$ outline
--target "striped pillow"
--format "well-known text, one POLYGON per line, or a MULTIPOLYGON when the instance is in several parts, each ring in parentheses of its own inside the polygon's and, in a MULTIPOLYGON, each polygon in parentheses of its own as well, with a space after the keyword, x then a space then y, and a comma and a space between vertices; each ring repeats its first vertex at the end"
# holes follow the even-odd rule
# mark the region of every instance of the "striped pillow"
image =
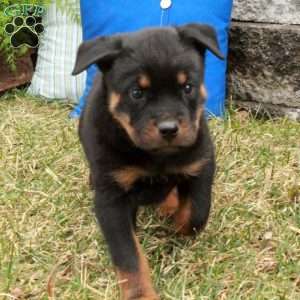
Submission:
MULTIPOLYGON (((41 96, 52 99, 68 99, 77 102, 83 92, 85 84, 85 73, 79 75, 75 77, 71 75, 72 69, 74 65, 76 56, 77 49, 82 40, 82 31, 81 26, 74 21, 66 14, 57 9, 56 3, 52 3, 43 19, 43 24, 45 28, 45 32, 40 38, 40 43, 36 68, 31 84, 27 92, 33 95, 41 96)), ((75 0, 75 4, 79 12, 79 3, 75 0)))

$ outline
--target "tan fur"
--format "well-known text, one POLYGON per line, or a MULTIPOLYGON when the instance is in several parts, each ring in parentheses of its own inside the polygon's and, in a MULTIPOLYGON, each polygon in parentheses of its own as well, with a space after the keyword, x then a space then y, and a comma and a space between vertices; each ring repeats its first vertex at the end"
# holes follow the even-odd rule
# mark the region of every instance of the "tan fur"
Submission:
POLYGON ((151 81, 149 77, 145 74, 143 74, 139 76, 138 81, 139 86, 144 89, 152 87, 151 86, 151 81))
POLYGON ((192 212, 192 204, 190 199, 185 200, 187 201, 181 202, 179 209, 176 213, 174 217, 176 229, 176 232, 178 232, 184 235, 187 235, 191 233, 190 223, 192 212))
POLYGON ((177 76, 177 80, 178 84, 183 85, 186 83, 188 78, 185 72, 181 71, 179 72, 178 72, 177 76))
MULTIPOLYGON (((158 175, 142 168, 133 166, 129 166, 118 170, 113 171, 111 174, 115 181, 126 191, 130 190, 136 182, 140 179, 144 177, 150 177, 158 175)), ((194 177, 195 176, 199 175, 202 169, 208 161, 207 159, 203 159, 191 163, 184 166, 176 167, 171 168, 166 170, 166 174, 174 174, 194 177)))
POLYGON ((117 183, 125 190, 127 191, 131 189, 135 182, 141 178, 144 177, 150 176, 150 174, 145 170, 141 168, 137 167, 129 166, 131 167, 125 167, 119 170, 116 170, 112 172, 112 176, 117 183))
POLYGON ((204 85, 205 84, 201 84, 200 87, 200 91, 199 89, 200 92, 200 96, 201 94, 202 99, 207 99, 207 91, 204 85))
POLYGON ((185 176, 189 176, 193 177, 199 175, 203 167, 208 163, 208 159, 201 159, 186 165, 170 169, 169 172, 173 174, 180 174, 185 176))
POLYGON ((154 142, 155 144, 155 141, 159 140, 159 132, 158 128, 155 124, 154 120, 151 120, 147 125, 143 131, 143 141, 153 145, 154 142))
POLYGON ((114 92, 112 92, 110 96, 109 103, 109 110, 113 117, 122 127, 127 133, 130 139, 135 143, 136 143, 136 139, 135 132, 134 128, 131 125, 130 117, 126 114, 121 112, 117 112, 117 107, 119 104, 121 100, 121 95, 114 92))
POLYGON ((139 264, 137 272, 132 273, 126 272, 121 271, 123 270, 117 270, 117 274, 119 281, 119 285, 121 290, 122 298, 123 300, 136 299, 143 300, 141 299, 148 300, 160 300, 154 289, 151 282, 150 270, 148 264, 146 257, 144 255, 140 245, 138 239, 134 233, 132 233, 134 238, 136 248, 139 260, 139 264))
POLYGON ((119 104, 121 99, 121 95, 115 92, 112 92, 109 99, 109 111, 113 114, 115 113, 116 109, 119 104))
POLYGON ((200 121, 203 115, 204 111, 204 108, 201 104, 197 109, 196 113, 196 117, 195 124, 197 130, 199 129, 200 125, 200 121))
POLYGON ((177 188, 174 188, 168 195, 166 198, 166 200, 159 206, 158 211, 159 215, 162 216, 168 217, 173 215, 177 210, 179 208, 179 204, 178 193, 177 188))

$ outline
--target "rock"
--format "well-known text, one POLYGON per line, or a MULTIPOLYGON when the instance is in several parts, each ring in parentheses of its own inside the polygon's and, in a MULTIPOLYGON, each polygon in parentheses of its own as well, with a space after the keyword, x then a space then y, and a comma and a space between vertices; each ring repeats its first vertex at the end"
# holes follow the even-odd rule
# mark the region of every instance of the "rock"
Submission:
POLYGON ((232 99, 236 100, 239 105, 248 108, 252 105, 255 108, 259 107, 268 111, 272 114, 281 115, 287 115, 292 118, 300 120, 300 26, 233 22, 230 37, 229 70, 228 78, 229 84, 229 95, 232 99))
POLYGON ((0 55, 0 95, 6 91, 13 88, 29 83, 32 78, 33 74, 33 63, 31 57, 35 50, 28 50, 26 54, 16 59, 16 70, 12 71, 6 61, 6 58, 0 55))
POLYGON ((233 19, 239 21, 251 21, 272 23, 291 24, 300 24, 300 0, 255 0, 251 1, 245 0, 235 0, 234 3, 233 15, 233 19))

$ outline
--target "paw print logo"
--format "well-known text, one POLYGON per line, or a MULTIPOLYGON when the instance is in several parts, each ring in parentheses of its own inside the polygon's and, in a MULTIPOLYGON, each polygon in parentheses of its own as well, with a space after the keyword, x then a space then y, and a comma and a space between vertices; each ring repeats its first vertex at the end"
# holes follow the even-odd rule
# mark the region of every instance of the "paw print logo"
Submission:
POLYGON ((10 35, 11 45, 16 48, 17 48, 23 45, 33 48, 37 47, 39 44, 39 36, 44 30, 44 26, 40 23, 36 21, 35 17, 31 16, 24 17, 18 16, 13 19, 12 23, 7 23, 4 29, 6 33, 10 35))

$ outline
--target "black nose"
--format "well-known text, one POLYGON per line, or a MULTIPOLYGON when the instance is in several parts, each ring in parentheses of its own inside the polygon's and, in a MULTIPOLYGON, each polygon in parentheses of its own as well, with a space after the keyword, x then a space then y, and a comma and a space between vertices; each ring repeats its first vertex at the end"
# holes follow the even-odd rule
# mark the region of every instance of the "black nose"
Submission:
POLYGON ((173 138, 177 135, 178 131, 178 123, 175 121, 163 121, 158 124, 158 128, 160 132, 160 133, 163 137, 168 139, 173 138))

